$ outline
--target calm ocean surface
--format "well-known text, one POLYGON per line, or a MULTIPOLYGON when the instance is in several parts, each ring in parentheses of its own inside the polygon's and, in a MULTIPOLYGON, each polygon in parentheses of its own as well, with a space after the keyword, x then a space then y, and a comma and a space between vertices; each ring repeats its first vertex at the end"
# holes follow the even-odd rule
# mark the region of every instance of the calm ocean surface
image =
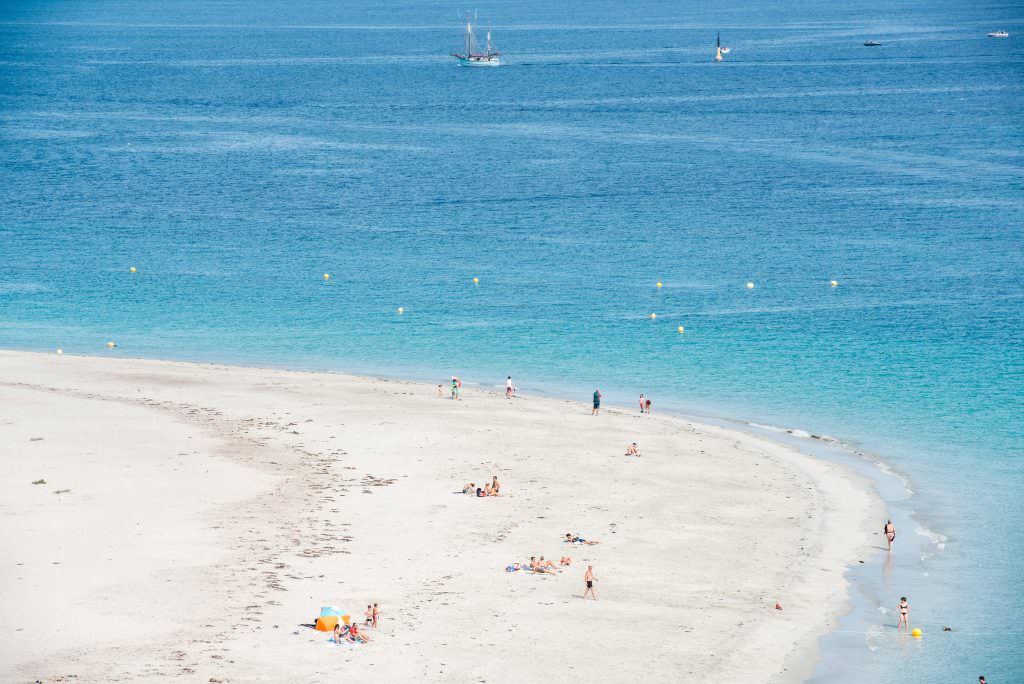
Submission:
POLYGON ((476 3, 507 63, 498 69, 459 69, 446 54, 461 45, 457 7, 449 2, 98 2, 5 2, 0 13, 0 347, 333 369, 441 381, 452 373, 485 386, 512 374, 523 390, 586 399, 597 385, 611 403, 629 404, 644 390, 660 408, 798 429, 840 438, 891 466, 915 493, 890 499, 908 515, 893 564, 866 566, 855 574, 855 614, 823 646, 818 681, 1024 682, 1024 542, 1024 418, 1024 4, 986 0, 812 2, 476 3), (920 642, 897 637, 887 614, 904 593, 926 635, 920 642), (720 66, 710 61, 718 30, 732 51, 720 66), (1011 32, 1009 41, 984 37, 997 28, 1011 32))

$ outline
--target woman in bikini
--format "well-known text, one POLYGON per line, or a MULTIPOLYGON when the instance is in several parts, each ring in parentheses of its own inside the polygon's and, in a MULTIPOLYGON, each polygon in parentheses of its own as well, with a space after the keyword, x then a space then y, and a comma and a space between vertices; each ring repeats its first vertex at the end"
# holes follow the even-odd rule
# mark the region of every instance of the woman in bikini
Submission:
POLYGON ((884 526, 884 533, 887 539, 888 543, 888 549, 891 553, 895 537, 895 529, 894 525, 891 520, 887 520, 886 524, 884 526))
POLYGON ((492 494, 498 497, 500 488, 500 484, 496 475, 494 474, 492 482, 492 494))
POLYGON ((898 606, 899 616, 898 630, 905 626, 909 631, 909 605, 905 596, 900 599, 898 606))

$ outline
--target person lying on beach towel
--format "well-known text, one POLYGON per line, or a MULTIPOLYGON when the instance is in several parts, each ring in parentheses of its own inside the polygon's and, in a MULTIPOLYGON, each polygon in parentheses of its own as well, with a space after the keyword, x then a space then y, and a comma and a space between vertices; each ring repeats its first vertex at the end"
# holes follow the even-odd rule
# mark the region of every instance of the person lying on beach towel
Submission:
MULTIPOLYGON (((536 573, 553 574, 557 574, 558 571, 554 567, 553 562, 549 561, 543 564, 534 557, 531 557, 529 566, 530 570, 536 573)), ((543 561, 543 556, 540 560, 543 561)))
POLYGON ((570 533, 566 533, 564 541, 567 543, 575 544, 594 545, 600 543, 596 541, 589 541, 577 535, 574 535, 570 533))
POLYGON ((360 630, 357 624, 352 624, 348 631, 348 638, 350 642, 357 643, 367 643, 370 639, 365 633, 360 630))
POLYGON ((564 556, 560 559, 559 564, 562 566, 567 566, 571 565, 572 559, 568 556, 564 556))

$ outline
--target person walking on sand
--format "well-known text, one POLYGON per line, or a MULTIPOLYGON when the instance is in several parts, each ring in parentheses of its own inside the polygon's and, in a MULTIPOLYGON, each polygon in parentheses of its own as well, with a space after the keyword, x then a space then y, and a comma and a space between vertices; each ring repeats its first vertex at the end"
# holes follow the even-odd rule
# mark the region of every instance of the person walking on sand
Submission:
POLYGON ((898 632, 904 625, 909 632, 909 605, 905 596, 902 596, 898 606, 899 617, 898 632))
POLYGON ((585 571, 584 579, 586 587, 583 596, 584 601, 589 592, 593 600, 597 600, 595 591, 593 586, 596 579, 594 575, 592 565, 588 565, 586 572, 585 571))
POLYGON ((640 412, 644 414, 645 408, 645 397, 644 393, 641 393, 639 397, 639 402, 640 412))
POLYGON ((451 394, 451 398, 458 401, 461 400, 461 382, 458 377, 452 375, 451 394))
POLYGON ((372 616, 372 626, 375 630, 378 625, 380 613, 379 610, 378 603, 373 603, 372 616))
POLYGON ((599 389, 595 389, 593 396, 593 406, 592 415, 598 415, 600 408, 600 404, 602 396, 599 389))
POLYGON ((645 402, 645 411, 648 415, 651 414, 651 409, 652 403, 650 399, 646 397, 645 402))
POLYGON ((891 520, 887 520, 886 524, 884 526, 884 533, 886 537, 888 544, 888 549, 890 553, 892 550, 895 537, 895 527, 891 520))
POLYGON ((510 399, 514 397, 516 388, 513 383, 511 376, 508 376, 506 382, 506 398, 510 399))

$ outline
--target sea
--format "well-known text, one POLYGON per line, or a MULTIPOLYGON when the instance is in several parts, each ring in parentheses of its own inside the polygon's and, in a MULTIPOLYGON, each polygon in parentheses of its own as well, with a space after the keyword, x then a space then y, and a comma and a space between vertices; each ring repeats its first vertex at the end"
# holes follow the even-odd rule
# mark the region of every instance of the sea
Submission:
POLYGON ((0 4, 0 348, 329 370, 499 388, 510 374, 521 391, 586 401, 599 388, 608 403, 632 408, 643 391, 654 409, 725 422, 833 453, 874 481, 900 531, 893 556, 877 551, 850 570, 850 611, 819 644, 818 682, 1024 682, 1024 504, 1024 3, 1018 0, 609 1, 481 1, 466 7, 446 1, 117 0, 13 0, 0 4), (448 54, 463 47, 467 11, 503 54, 499 68, 464 68, 448 54), (905 594, 922 639, 897 634, 893 608, 905 594), (718 37, 730 49, 720 64, 713 59, 718 37))

